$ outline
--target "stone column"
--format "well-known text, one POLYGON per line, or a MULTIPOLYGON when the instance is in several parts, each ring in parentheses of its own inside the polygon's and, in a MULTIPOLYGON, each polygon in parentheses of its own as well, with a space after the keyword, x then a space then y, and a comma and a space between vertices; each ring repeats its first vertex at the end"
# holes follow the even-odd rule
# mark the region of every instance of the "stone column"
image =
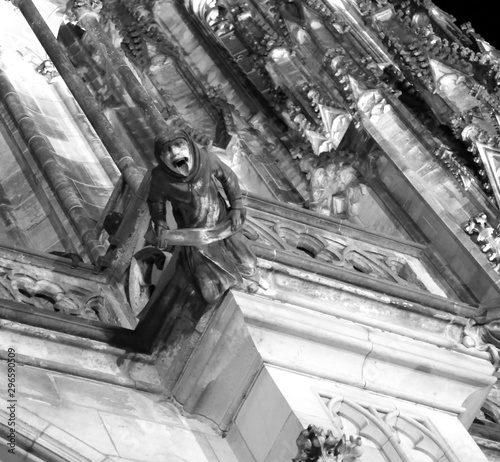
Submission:
POLYGON ((104 49, 106 59, 111 63, 111 67, 122 83, 133 100, 143 112, 148 122, 156 134, 163 133, 169 129, 163 117, 151 97, 123 58, 122 53, 117 50, 111 40, 103 30, 99 23, 99 12, 102 7, 101 1, 92 1, 86 0, 84 1, 75 2, 73 10, 79 23, 86 31, 89 38, 97 49, 104 49))
POLYGON ((54 87, 79 129, 85 139, 112 183, 115 184, 120 173, 116 166, 103 145, 100 139, 92 127, 87 118, 60 76, 57 74, 49 77, 49 83, 54 87))
POLYGON ((127 152, 125 147, 116 135, 113 128, 95 99, 90 92, 52 33, 31 0, 14 0, 13 3, 19 8, 55 66, 63 78, 100 138, 122 174, 126 182, 133 191, 137 191, 142 181, 144 174, 127 152))
POLYGON ((38 129, 35 122, 29 115, 11 83, 4 71, 0 69, 0 95, 16 126, 22 135, 52 190, 60 203, 62 208, 73 226, 92 262, 96 263, 106 250, 96 238, 95 231, 95 224, 86 211, 75 187, 68 179, 56 159, 54 149, 38 129))

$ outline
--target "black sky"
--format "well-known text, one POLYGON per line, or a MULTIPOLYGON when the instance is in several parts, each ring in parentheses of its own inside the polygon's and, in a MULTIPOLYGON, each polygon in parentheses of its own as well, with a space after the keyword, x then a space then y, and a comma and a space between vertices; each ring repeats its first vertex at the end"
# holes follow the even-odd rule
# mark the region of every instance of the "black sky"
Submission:
POLYGON ((461 0, 433 0, 433 3, 445 11, 451 14, 457 19, 456 23, 459 27, 463 22, 470 22, 475 30, 487 41, 498 49, 500 49, 500 23, 496 9, 498 6, 498 0, 475 0, 471 1, 461 0))

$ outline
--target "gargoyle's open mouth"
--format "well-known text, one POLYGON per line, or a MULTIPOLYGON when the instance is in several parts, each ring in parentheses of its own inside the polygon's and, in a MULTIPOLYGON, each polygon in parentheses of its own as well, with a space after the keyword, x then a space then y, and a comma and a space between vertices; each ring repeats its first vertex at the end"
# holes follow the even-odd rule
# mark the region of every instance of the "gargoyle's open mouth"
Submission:
POLYGON ((182 157, 177 159, 176 159, 172 162, 175 167, 180 169, 187 165, 188 158, 182 157))

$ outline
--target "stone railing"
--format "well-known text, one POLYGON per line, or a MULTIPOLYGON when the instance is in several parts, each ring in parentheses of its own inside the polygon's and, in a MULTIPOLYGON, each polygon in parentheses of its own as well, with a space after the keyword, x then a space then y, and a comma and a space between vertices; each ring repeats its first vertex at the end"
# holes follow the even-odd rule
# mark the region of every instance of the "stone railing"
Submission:
POLYGON ((133 327, 135 323, 128 301, 119 286, 108 282, 104 275, 96 275, 92 266, 79 262, 75 265, 70 259, 56 256, 38 253, 29 250, 13 249, 0 247, 0 299, 17 302, 35 308, 35 311, 57 313, 124 327, 133 327))
POLYGON ((368 277, 430 292, 436 295, 445 295, 423 262, 424 247, 418 244, 379 235, 362 229, 346 221, 324 217, 301 209, 257 199, 250 196, 247 198, 248 216, 245 231, 248 237, 258 243, 297 256, 313 259, 319 263, 366 275, 368 277))

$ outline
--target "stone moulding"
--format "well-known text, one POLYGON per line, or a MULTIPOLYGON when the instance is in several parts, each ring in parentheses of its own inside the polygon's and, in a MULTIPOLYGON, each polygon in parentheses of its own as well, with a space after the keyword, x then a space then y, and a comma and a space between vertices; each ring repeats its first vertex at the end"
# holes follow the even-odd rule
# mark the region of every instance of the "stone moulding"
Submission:
MULTIPOLYGON (((366 275, 355 271, 351 271, 299 256, 278 249, 274 249, 264 245, 254 244, 253 248, 255 253, 258 257, 268 261, 275 262, 290 266, 350 284, 366 289, 385 294, 411 303, 401 302, 400 307, 406 306, 409 310, 413 304, 417 304, 422 305, 452 314, 467 317, 472 316, 476 311, 469 305, 454 301, 419 290, 389 282, 367 277, 366 275)), ((398 304, 397 300, 394 303, 398 304)))
POLYGON ((271 287, 270 293, 261 294, 283 303, 301 306, 310 310, 315 313, 321 313, 330 315, 370 327, 417 340, 443 348, 454 349, 463 353, 483 359, 489 359, 488 354, 461 345, 460 340, 468 322, 466 318, 448 314, 419 305, 413 304, 398 304, 396 299, 390 300, 383 294, 373 292, 352 287, 339 281, 333 281, 313 273, 307 273, 300 269, 293 269, 277 263, 270 265, 261 261, 261 270, 265 278, 269 278, 271 287), (377 316, 373 312, 367 312, 366 306, 385 306, 384 315, 377 316), (339 298, 339 290, 342 294, 342 306, 336 302, 339 298), (421 331, 421 327, 424 322, 427 327, 426 332, 421 331), (314 294, 321 294, 320 299, 314 300, 314 294))
POLYGON ((247 295, 235 293, 233 298, 242 311, 247 325, 265 363, 286 369, 291 367, 297 373, 314 376, 320 375, 325 379, 412 401, 417 401, 421 404, 457 414, 463 413, 465 409, 460 405, 454 404, 448 399, 426 396, 423 390, 416 391, 427 383, 438 381, 444 386, 453 380, 463 384, 464 389, 455 391, 460 394, 466 389, 493 385, 496 379, 490 375, 493 368, 485 359, 466 354, 460 354, 463 368, 459 368, 449 362, 452 356, 458 358, 458 352, 439 352, 432 346, 433 353, 424 353, 416 342, 396 337, 388 333, 374 334, 364 325, 354 324, 326 312, 322 313, 295 305, 290 305, 263 299, 250 301, 247 295), (352 367, 348 374, 340 367, 325 369, 319 359, 300 354, 299 351, 316 351, 319 356, 327 348, 336 352, 336 362, 341 365, 348 357, 352 367), (417 382, 408 385, 403 389, 387 379, 391 374, 401 375, 412 375, 417 382), (280 340, 283 345, 276 349, 267 347, 280 340), (290 344, 289 338, 294 338, 294 345, 290 344), (261 338, 261 331, 269 340, 261 338), (291 365, 285 360, 290 356, 291 365), (358 357, 363 357, 362 361, 358 363, 358 357))
MULTIPOLYGON (((419 289, 372 277, 366 274, 303 255, 285 248, 277 248, 262 242, 254 242, 254 250, 260 260, 260 265, 268 266, 286 267, 288 272, 299 271, 304 275, 313 274, 332 284, 342 284, 346 292, 354 290, 372 297, 382 296, 392 308, 426 315, 424 316, 446 318, 459 325, 465 324, 464 318, 469 318, 474 315, 475 309, 469 305, 451 300, 419 289)), ((334 235, 339 239, 351 242, 358 246, 376 246, 383 254, 386 248, 392 256, 393 252, 418 260, 425 248, 421 245, 378 235, 362 229, 342 220, 323 217, 297 208, 260 199, 250 195, 246 199, 250 217, 269 214, 280 217, 284 223, 294 216, 298 227, 304 226, 305 232, 312 239, 316 233, 322 239, 323 234, 334 235)), ((137 330, 114 328, 113 333, 106 334, 111 326, 95 321, 88 322, 61 314, 35 310, 12 300, 4 303, 2 317, 13 320, 20 319, 29 324, 36 325, 44 319, 45 324, 63 332, 71 331, 88 338, 96 338, 116 344, 135 344, 141 351, 149 349, 157 340, 157 335, 165 328, 164 323, 172 322, 155 312, 160 309, 157 302, 152 300, 151 317, 155 322, 145 319, 140 323, 137 330)), ((87 270, 88 280, 96 281, 91 284, 104 283, 105 275, 96 275, 87 270)), ((45 260, 41 256, 32 261, 38 265, 45 260)), ((47 262, 48 267, 54 265, 47 262)))

